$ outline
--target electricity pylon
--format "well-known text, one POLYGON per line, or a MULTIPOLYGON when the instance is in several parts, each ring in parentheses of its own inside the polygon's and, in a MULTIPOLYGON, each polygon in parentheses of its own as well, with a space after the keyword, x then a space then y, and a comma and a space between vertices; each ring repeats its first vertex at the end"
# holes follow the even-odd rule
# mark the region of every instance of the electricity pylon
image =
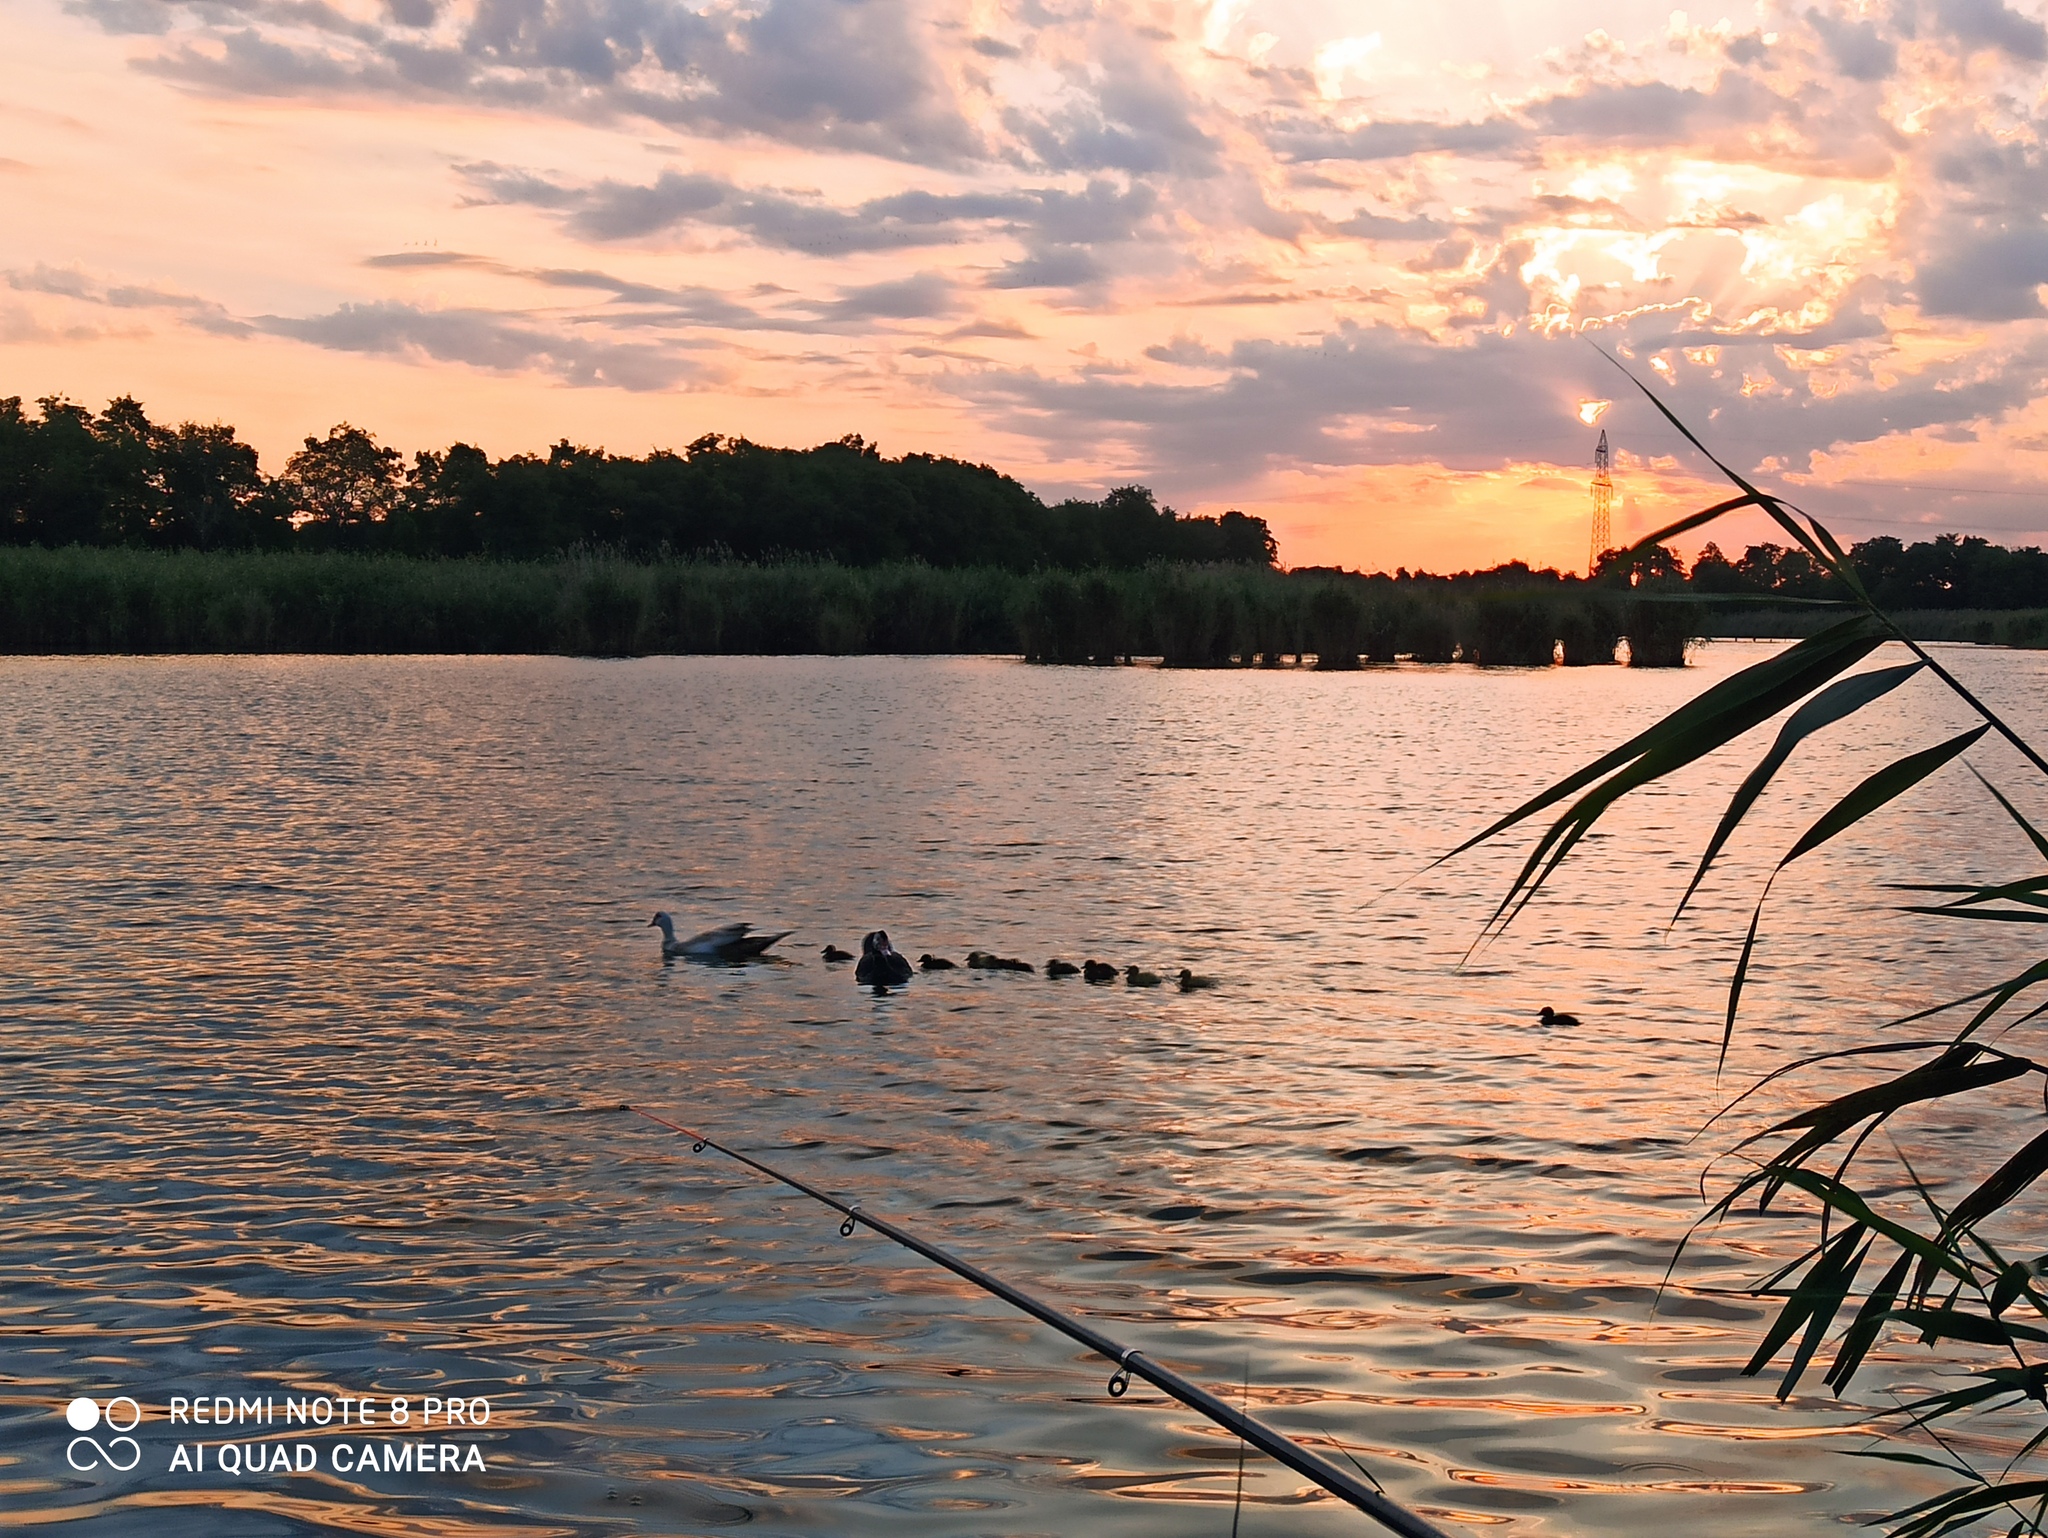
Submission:
POLYGON ((1591 482, 1592 510, 1589 575, 1597 569, 1599 559, 1611 546, 1611 513, 1613 497, 1613 483, 1610 471, 1611 459, 1607 436, 1604 428, 1600 434, 1594 458, 1595 472, 1591 482))

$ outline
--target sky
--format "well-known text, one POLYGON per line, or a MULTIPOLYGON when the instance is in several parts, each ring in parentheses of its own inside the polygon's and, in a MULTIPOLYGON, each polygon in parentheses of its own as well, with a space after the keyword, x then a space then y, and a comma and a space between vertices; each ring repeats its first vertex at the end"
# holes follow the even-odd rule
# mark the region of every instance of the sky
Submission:
MULTIPOLYGON (((0 396, 139 397, 157 419, 231 422, 276 470, 301 439, 346 419, 407 452, 466 440, 500 456, 568 441, 632 455, 718 433, 801 447, 858 431, 887 452, 932 451, 996 465, 1051 500, 1140 481, 1185 514, 1239 508, 1269 518, 1288 564, 1453 569, 1511 560, 1584 567, 1594 437, 1615 445, 1618 537, 1643 534, 1719 493, 1621 368, 1655 391, 1717 451, 1851 537, 1977 532, 2007 543, 2048 543, 2048 0, 1830 0, 1692 12, 1630 0, 1209 0, 8 0, 0 119, 0 396)), ((1707 531, 1731 550, 1769 533, 1754 523, 1707 531)))

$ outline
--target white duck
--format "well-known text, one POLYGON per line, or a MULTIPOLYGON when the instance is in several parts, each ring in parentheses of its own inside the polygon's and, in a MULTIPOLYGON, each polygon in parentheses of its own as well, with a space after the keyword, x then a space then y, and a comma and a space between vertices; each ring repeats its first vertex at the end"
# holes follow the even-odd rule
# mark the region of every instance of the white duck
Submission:
POLYGON ((730 963, 747 961, 758 957, 791 932, 786 931, 770 935, 753 934, 751 925, 743 923, 726 925, 680 940, 676 938, 672 917, 667 912, 657 912, 650 921, 650 927, 659 927, 662 932, 662 954, 665 959, 680 957, 693 960, 730 963))

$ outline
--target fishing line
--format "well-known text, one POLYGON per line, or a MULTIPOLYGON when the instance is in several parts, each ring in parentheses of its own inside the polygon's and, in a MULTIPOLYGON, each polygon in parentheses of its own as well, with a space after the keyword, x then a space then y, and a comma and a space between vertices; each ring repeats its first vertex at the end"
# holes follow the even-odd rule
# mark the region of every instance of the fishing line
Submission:
POLYGON ((1133 1378, 1140 1378, 1350 1504, 1402 1538, 1450 1538, 1443 1531, 1291 1439, 1242 1413, 1181 1375, 971 1263, 912 1234, 890 1220, 865 1212, 859 1202, 847 1203, 806 1182, 702 1134, 639 1107, 622 1104, 623 1109, 693 1140, 694 1153, 710 1148, 841 1213, 840 1235, 848 1238, 861 1225, 939 1265, 1073 1339, 1116 1365, 1106 1389, 1112 1398, 1123 1398, 1133 1378))

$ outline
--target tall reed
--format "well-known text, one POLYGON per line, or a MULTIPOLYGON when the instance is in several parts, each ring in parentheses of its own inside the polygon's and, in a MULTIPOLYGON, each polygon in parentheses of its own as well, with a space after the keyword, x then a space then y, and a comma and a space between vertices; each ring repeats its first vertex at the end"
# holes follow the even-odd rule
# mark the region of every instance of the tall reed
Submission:
MULTIPOLYGON (((1812 1068, 1865 1069, 1869 1080, 1850 1092, 1814 1099, 1734 1146, 1749 1167, 1708 1210, 1706 1221, 1795 1200, 1813 1216, 1811 1243, 1756 1287, 1780 1306, 1745 1369, 1756 1374, 1782 1358, 1779 1397, 1791 1395, 1833 1339, 1823 1383, 1838 1393, 1860 1376, 1886 1340, 1961 1348, 1941 1386, 1886 1411, 1920 1447, 1877 1447, 1869 1455, 1936 1467, 1952 1476, 1951 1488, 1889 1517, 1896 1538, 1934 1538, 1994 1526, 2011 1537, 2048 1531, 2048 1264, 2037 1211, 2021 1204, 2048 1168, 2048 1134, 2013 1119, 1994 1097, 2048 1076, 2048 1057, 2022 1052, 2048 1008, 2048 956, 2009 974, 2001 962, 1958 997, 1889 1022, 1868 1042, 1780 1066, 1734 1104, 1774 1082, 1781 1093, 1812 1068), (1954 1149, 1956 1195, 1935 1189, 1885 1134, 1912 1112, 1966 1121, 1973 1137, 1954 1149), (1955 1436, 1953 1420, 1996 1410, 2035 1419, 1995 1462, 1979 1462, 1988 1441, 1955 1436)), ((1995 733, 2017 752, 2036 796, 2048 790, 2048 760, 1877 604, 1832 532, 1719 462, 1640 380, 1640 391, 1740 493, 1649 537, 1637 551, 1741 509, 1759 509, 1851 597, 1821 630, 1732 676, 1494 822, 1453 854, 1542 817, 1551 817, 1487 925, 1495 933, 1521 914, 1552 874, 1617 801, 1713 754, 1788 711, 1773 742, 1732 797, 1676 907, 1681 917, 1730 838, 1806 738, 1868 711, 1909 683, 1939 687, 1977 718, 1969 729, 1896 758, 1843 793, 1780 858, 1760 893, 1728 988, 1722 1058, 1736 1029, 1772 883, 1788 866, 1851 830, 1995 733), (1904 659, 1858 672, 1887 643, 1903 647, 1904 659)), ((1940 847, 1920 854, 1966 865, 1947 881, 1892 882, 1932 945, 1953 944, 1956 926, 2048 924, 2048 836, 1972 764, 1977 784, 2013 827, 2009 850, 1940 847), (2015 877, 1987 881, 1973 874, 1981 856, 2019 861, 2015 877)), ((1624 615, 1632 652, 1681 661, 1687 625, 1676 605, 1637 598, 1624 615)), ((1850 966, 1851 945, 1811 959, 1850 966)))
POLYGON ((0 547, 0 650, 12 652, 549 652, 609 656, 655 653, 1008 653, 1047 663, 1102 664, 1156 656, 1172 667, 1213 668, 1309 661, 1328 670, 1396 660, 1545 666, 1559 641, 1576 661, 1574 615, 1614 607, 1587 585, 1469 590, 1454 578, 1407 581, 1321 571, 1286 573, 1241 563, 1021 573, 992 567, 936 568, 912 562, 854 568, 826 562, 638 561, 600 550, 529 563, 321 552, 157 552, 117 547, 15 547, 0 547))

